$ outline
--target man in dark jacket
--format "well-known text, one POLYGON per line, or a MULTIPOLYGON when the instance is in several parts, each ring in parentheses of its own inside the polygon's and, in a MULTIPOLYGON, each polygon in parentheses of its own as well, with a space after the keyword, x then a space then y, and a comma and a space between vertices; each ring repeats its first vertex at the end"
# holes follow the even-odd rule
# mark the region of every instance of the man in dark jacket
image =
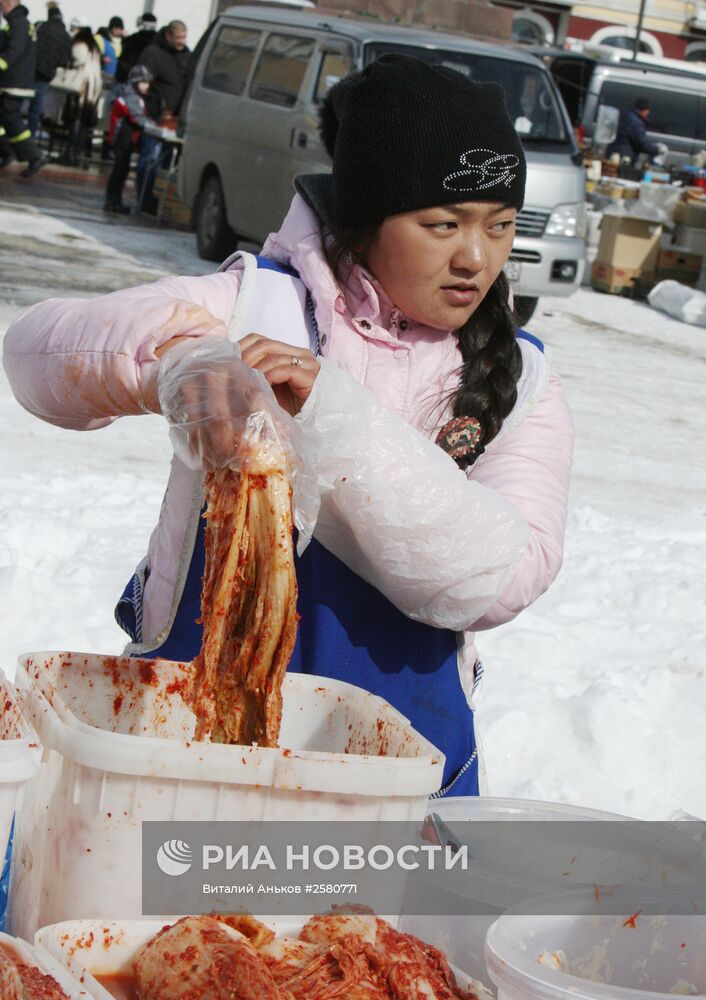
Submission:
POLYGON ((116 82, 123 83, 128 81, 129 71, 136 65, 141 64, 141 58, 143 51, 156 40, 157 20, 153 13, 145 13, 138 18, 137 23, 138 30, 124 40, 116 74, 116 82))
MULTIPOLYGON (((158 122, 164 113, 177 114, 187 86, 191 51, 186 47, 187 29, 183 22, 174 19, 158 34, 156 40, 143 51, 140 62, 149 70, 153 78, 146 100, 148 116, 158 122)), ((138 167, 139 202, 141 210, 156 215, 157 204, 153 194, 153 187, 157 168, 163 156, 163 144, 158 138, 145 134, 141 140, 138 167)))
POLYGON ((71 38, 65 26, 58 3, 48 2, 47 20, 38 26, 37 31, 35 95, 30 104, 28 116, 28 125, 33 135, 37 137, 41 119, 42 109, 47 87, 54 77, 58 68, 68 66, 71 58, 71 38))
POLYGON ((187 83, 190 52, 186 45, 187 29, 183 22, 174 20, 158 34, 156 40, 143 51, 140 62, 153 74, 153 80, 148 97, 148 107, 151 117, 157 121, 164 112, 177 114, 187 83))
POLYGON ((645 153, 652 160, 661 153, 663 144, 651 142, 647 135, 647 124, 650 112, 649 101, 643 97, 638 97, 633 107, 627 111, 621 112, 615 141, 608 147, 606 155, 609 157, 617 152, 620 156, 621 160, 627 157, 633 165, 641 153, 645 153))
POLYGON ((0 0, 0 8, 5 18, 0 34, 0 169, 7 166, 15 158, 28 164, 22 175, 30 178, 46 163, 33 141, 31 131, 27 128, 22 113, 23 101, 34 96, 36 63, 36 44, 33 37, 34 33, 29 21, 27 8, 19 4, 19 0, 0 0))

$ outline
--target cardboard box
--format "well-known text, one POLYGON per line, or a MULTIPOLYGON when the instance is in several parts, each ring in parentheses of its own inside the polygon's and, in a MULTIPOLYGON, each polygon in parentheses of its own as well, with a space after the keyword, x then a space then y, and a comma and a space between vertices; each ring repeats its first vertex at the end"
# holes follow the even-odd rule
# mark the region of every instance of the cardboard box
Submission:
POLYGON ((657 274, 658 280, 674 280, 686 285, 695 286, 699 277, 703 260, 703 255, 691 253, 683 248, 672 247, 668 249, 661 248, 658 255, 657 274))
POLYGON ((702 201, 681 201, 676 205, 674 213, 674 221, 679 225, 703 229, 706 228, 706 198, 702 201))
POLYGON ((591 274, 591 285, 594 289, 611 294, 624 295, 632 295, 636 281, 640 281, 644 283, 654 284, 654 272, 642 272, 639 268, 628 268, 616 267, 597 259, 594 263, 591 274))
POLYGON ((616 269, 647 272, 656 270, 659 243, 662 233, 662 226, 653 219, 642 218, 638 215, 605 212, 600 224, 600 237, 597 256, 597 260, 616 269))

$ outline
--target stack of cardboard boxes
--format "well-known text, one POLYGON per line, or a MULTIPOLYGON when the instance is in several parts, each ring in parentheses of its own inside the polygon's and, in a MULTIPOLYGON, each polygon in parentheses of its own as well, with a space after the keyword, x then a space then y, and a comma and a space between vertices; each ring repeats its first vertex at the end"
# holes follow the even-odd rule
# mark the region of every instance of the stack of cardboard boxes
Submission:
POLYGON ((674 209, 673 215, 674 227, 670 237, 663 239, 658 264, 657 280, 672 279, 693 287, 698 284, 706 256, 706 193, 700 189, 686 188, 674 209))
POLYGON ((592 286, 598 290, 614 294, 632 294, 637 278, 646 283, 655 278, 663 228, 661 224, 650 218, 608 210, 603 215, 600 225, 600 236, 597 254, 592 271, 592 286))
POLYGON ((693 287, 698 284, 706 253, 706 199, 686 188, 682 200, 677 201, 679 189, 664 187, 663 210, 656 213, 655 206, 661 202, 648 190, 640 191, 640 201, 632 203, 629 213, 617 207, 606 209, 601 220, 599 243, 591 275, 591 285, 598 290, 614 294, 643 296, 656 283, 663 280, 674 280, 693 287))

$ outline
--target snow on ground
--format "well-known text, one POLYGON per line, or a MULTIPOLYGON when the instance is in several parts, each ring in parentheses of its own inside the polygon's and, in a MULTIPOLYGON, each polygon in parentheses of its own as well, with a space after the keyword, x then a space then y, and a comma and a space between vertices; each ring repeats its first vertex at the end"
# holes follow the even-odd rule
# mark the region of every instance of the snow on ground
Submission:
POLYGON ((701 455, 706 434, 706 332, 671 319, 641 304, 581 289, 568 300, 546 299, 528 328, 552 345, 554 365, 564 380, 576 423, 577 442, 564 568, 551 590, 514 622, 478 638, 488 678, 479 713, 493 794, 562 800, 646 818, 664 818, 679 808, 706 817, 706 790, 701 763, 706 759, 706 581, 702 567, 706 530, 706 466, 701 455))
MULTIPOLYGON (((639 304, 582 290, 568 300, 546 299, 528 327, 554 348, 554 365, 564 378, 577 425, 577 448, 564 570, 551 590, 514 622, 478 638, 487 673, 479 715, 493 794, 559 800, 646 818, 663 818, 679 808, 706 817, 706 788, 702 775, 706 749, 706 583, 702 569, 706 524, 705 406, 706 332, 673 321, 639 304)), ((165 426, 158 417, 128 418, 93 434, 72 433, 44 424, 20 410, 0 374, 0 435, 4 444, 0 475, 0 604, 3 620, 3 667, 10 675, 19 652, 50 648, 118 652, 124 637, 112 620, 111 608, 144 550, 159 508, 170 452, 165 426)), ((193 255, 193 236, 74 220, 70 223, 0 204, 0 330, 4 331, 21 307, 51 294, 92 294, 155 278, 166 266, 189 274, 211 269, 193 255)))

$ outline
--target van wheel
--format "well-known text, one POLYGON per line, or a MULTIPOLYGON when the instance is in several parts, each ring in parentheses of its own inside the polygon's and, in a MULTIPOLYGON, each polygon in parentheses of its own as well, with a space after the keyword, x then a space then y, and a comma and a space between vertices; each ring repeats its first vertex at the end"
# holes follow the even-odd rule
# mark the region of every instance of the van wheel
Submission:
POLYGON ((221 262, 237 247, 238 237, 228 225, 223 190, 219 177, 213 173, 206 180, 199 192, 195 214, 195 226, 199 256, 205 260, 221 262))
POLYGON ((536 308, 538 301, 538 297, 530 297, 520 296, 515 298, 514 302, 516 322, 519 328, 522 328, 531 318, 536 308))

